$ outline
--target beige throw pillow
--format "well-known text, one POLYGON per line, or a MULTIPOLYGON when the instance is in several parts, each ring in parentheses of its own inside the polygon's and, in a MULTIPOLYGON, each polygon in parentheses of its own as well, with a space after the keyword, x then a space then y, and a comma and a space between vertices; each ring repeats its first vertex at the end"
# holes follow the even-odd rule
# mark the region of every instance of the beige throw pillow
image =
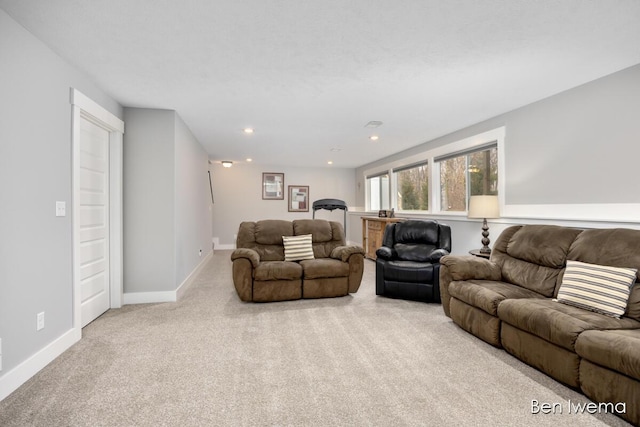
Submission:
POLYGON ((282 236, 285 253, 285 261, 297 261, 301 260, 314 259, 314 256, 312 244, 312 234, 305 234, 307 235, 293 236, 282 236))
POLYGON ((568 260, 562 283, 557 296, 557 301, 566 304, 607 315, 612 317, 619 318, 625 313, 632 285, 635 283, 637 269, 604 266, 568 260))

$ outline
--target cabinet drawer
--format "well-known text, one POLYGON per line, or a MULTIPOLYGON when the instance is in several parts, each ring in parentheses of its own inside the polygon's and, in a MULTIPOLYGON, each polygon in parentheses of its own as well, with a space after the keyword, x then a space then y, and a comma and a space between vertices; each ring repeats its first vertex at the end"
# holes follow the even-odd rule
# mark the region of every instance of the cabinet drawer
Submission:
POLYGON ((381 230, 382 226, 382 223, 377 221, 368 221, 368 229, 371 230, 381 230))

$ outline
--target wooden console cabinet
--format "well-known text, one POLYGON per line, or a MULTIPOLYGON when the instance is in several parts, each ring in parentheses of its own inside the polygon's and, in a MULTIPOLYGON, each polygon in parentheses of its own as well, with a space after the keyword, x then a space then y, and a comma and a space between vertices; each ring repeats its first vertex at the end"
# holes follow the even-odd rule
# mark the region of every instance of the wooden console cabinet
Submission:
POLYGON ((378 248, 382 246, 382 242, 385 228, 387 224, 404 221, 404 218, 390 218, 376 217, 370 216, 372 217, 362 217, 362 225, 363 247, 365 251, 365 257, 375 260, 377 255, 375 253, 378 248))

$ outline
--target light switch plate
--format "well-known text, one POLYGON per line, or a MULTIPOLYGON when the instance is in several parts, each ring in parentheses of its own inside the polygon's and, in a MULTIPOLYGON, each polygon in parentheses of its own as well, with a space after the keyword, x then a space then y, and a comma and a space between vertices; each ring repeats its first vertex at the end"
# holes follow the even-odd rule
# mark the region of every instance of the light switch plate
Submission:
POLYGON ((45 326, 45 313, 43 312, 41 312, 37 314, 37 321, 36 330, 38 331, 42 330, 45 326))
POLYGON ((56 201, 56 216, 58 217, 62 217, 66 216, 66 202, 62 201, 56 201))

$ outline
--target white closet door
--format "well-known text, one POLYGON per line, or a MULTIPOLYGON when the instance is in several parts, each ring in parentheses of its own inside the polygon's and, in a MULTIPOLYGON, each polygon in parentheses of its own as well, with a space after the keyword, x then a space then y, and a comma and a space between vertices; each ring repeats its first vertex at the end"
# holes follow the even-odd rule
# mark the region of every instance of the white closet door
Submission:
POLYGON ((79 205, 80 282, 81 304, 81 326, 84 327, 110 308, 109 270, 109 138, 109 131, 81 117, 79 181, 80 185, 79 205))

